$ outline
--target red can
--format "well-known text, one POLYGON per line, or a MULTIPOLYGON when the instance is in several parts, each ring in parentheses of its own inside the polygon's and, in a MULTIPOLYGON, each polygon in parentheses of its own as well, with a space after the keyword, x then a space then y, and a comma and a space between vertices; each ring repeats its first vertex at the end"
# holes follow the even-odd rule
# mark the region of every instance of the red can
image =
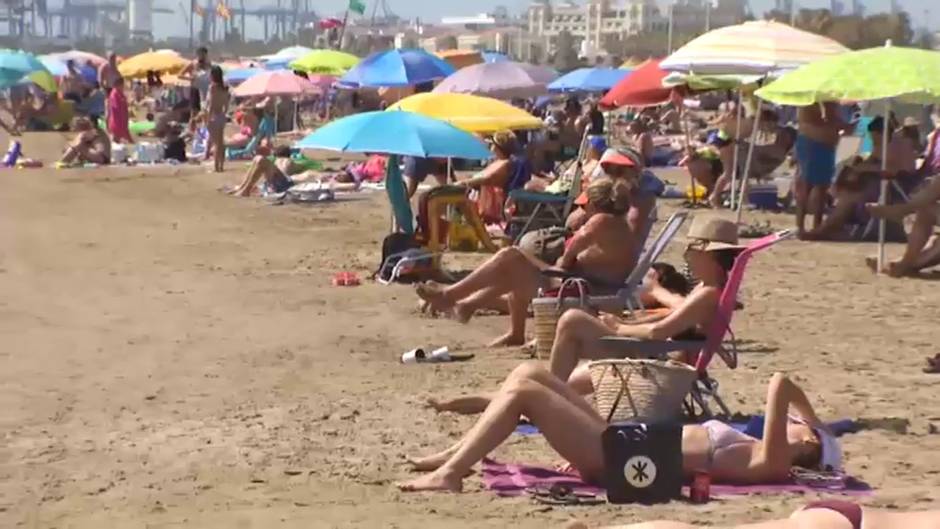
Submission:
POLYGON ((707 503, 710 499, 710 474, 704 471, 696 471, 693 476, 693 479, 690 488, 690 499, 693 504, 702 504, 707 503))

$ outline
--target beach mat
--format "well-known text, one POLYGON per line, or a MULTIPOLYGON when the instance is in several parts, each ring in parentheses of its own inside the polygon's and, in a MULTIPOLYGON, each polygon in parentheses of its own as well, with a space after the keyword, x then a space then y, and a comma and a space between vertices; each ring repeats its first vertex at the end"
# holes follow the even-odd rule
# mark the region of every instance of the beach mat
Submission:
MULTIPOLYGON (((605 495, 605 489, 586 483, 575 473, 570 474, 543 467, 521 464, 506 464, 485 458, 482 464, 482 478, 485 488, 502 497, 512 497, 524 495, 532 487, 550 487, 555 484, 569 486, 576 494, 597 495, 605 495)), ((855 496, 871 495, 872 490, 869 485, 853 477, 845 477, 821 480, 764 485, 734 485, 712 484, 709 489, 712 496, 730 496, 755 494, 812 493, 828 493, 855 496)), ((683 496, 688 497, 689 492, 688 487, 683 487, 683 496)))

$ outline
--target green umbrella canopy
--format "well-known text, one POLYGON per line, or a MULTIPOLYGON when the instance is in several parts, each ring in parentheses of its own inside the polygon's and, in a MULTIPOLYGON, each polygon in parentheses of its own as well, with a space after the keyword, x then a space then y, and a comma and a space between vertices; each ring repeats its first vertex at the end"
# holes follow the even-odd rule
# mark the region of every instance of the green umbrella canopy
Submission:
POLYGON ((927 104, 940 101, 940 52, 920 49, 887 46, 849 52, 820 60, 801 67, 756 91, 758 97, 781 105, 804 106, 825 101, 867 101, 893 98, 903 102, 918 104, 927 104))

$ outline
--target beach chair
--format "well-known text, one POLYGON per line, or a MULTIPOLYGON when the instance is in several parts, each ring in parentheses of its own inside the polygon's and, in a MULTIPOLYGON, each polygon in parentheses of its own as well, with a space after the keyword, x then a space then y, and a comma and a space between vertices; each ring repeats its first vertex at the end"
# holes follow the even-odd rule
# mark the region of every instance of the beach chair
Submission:
POLYGON ((261 141, 266 138, 270 139, 274 137, 275 133, 274 129, 275 125, 273 118, 269 116, 264 116, 261 120, 255 133, 244 148, 226 148, 226 158, 230 160, 243 159, 250 158, 254 156, 261 141))
POLYGON ((532 191, 522 189, 513 191, 508 195, 518 208, 530 211, 527 215, 513 216, 507 221, 507 232, 513 239, 514 244, 517 244, 523 235, 533 229, 564 225, 577 197, 580 195, 582 186, 582 164, 577 160, 571 185, 567 194, 560 194, 532 191))
MULTIPOLYGON (((689 211, 676 211, 667 221, 656 237, 646 248, 622 286, 614 296, 591 296, 587 298, 588 305, 592 308, 609 312, 616 312, 640 310, 644 308, 639 295, 639 289, 652 264, 656 262, 689 216, 689 211)), ((657 211, 653 209, 651 222, 642 240, 647 241, 657 211)))
POLYGON ((620 356, 661 358, 672 352, 685 352, 688 363, 694 366, 699 375, 686 402, 686 409, 690 416, 697 418, 714 416, 710 402, 714 402, 723 416, 730 416, 731 412, 718 393, 719 383, 709 376, 707 368, 716 353, 730 369, 736 369, 738 362, 735 338, 730 326, 737 303, 738 292, 743 281, 745 270, 750 260, 756 253, 792 236, 790 231, 786 230, 752 241, 737 257, 721 294, 716 316, 702 341, 668 340, 664 341, 644 340, 621 337, 606 337, 601 340, 606 352, 620 356), (726 334, 731 338, 728 349, 723 345, 726 334))

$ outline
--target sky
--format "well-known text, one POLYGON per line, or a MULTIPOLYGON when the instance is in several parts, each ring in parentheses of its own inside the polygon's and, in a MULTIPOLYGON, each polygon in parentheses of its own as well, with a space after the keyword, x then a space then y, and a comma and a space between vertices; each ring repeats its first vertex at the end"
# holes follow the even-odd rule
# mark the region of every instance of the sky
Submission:
MULTIPOLYGON (((429 22, 438 22, 444 16, 472 15, 492 10, 496 6, 502 5, 508 8, 511 13, 520 13, 530 4, 529 0, 475 0, 471 2, 452 0, 434 2, 427 0, 385 0, 387 6, 394 13, 405 18, 413 18, 418 17, 429 22)), ((916 26, 921 27, 926 26, 935 30, 940 28, 940 5, 936 5, 936 0, 897 0, 902 8, 909 12, 916 26), (925 11, 931 3, 935 6, 925 20, 925 11)), ((181 14, 154 16, 154 37, 161 38, 172 35, 177 36, 188 35, 188 29, 181 14)), ((322 16, 340 15, 347 4, 347 0, 311 0, 311 6, 322 16)), ((890 0, 863 0, 868 13, 888 11, 890 5, 890 0)), ((751 8, 758 16, 774 6, 774 0, 749 0, 751 8)), ((796 0, 799 8, 821 8, 829 6, 829 0, 796 0)), ((262 33, 260 22, 248 20, 247 27, 248 38, 261 38, 262 33)), ((276 5, 276 0, 245 0, 245 5, 251 7, 263 7, 276 5)), ((156 0, 155 4, 177 9, 180 2, 176 0, 156 0)), ((367 14, 371 13, 375 0, 364 0, 367 6, 367 14)), ((233 5, 239 5, 239 0, 230 0, 233 5)), ((667 0, 658 0, 661 5, 667 5, 667 0)), ((844 4, 849 5, 851 0, 842 0, 844 4)), ((198 0, 205 5, 208 0, 198 0)))

